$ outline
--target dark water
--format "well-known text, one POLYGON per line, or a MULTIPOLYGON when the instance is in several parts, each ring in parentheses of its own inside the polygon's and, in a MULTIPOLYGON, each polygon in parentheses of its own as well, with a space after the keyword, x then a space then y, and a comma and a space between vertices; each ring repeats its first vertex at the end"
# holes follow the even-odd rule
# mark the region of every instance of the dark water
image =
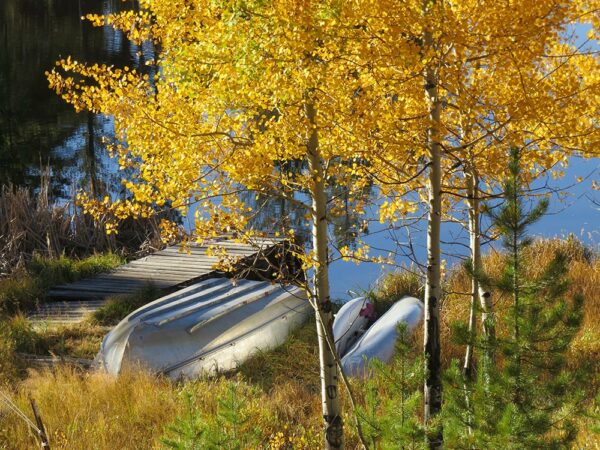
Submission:
POLYGON ((121 33, 109 27, 94 28, 86 21, 79 20, 86 13, 105 13, 119 9, 135 7, 135 3, 110 0, 0 0, 0 183, 35 186, 39 183, 39 166, 51 167, 54 192, 69 196, 71 188, 85 187, 101 192, 114 182, 111 175, 113 165, 108 162, 100 137, 112 133, 110 119, 88 113, 76 114, 69 105, 59 99, 48 87, 44 72, 51 69, 57 59, 72 55, 76 60, 135 66, 139 64, 138 48, 130 44, 121 33))
MULTIPOLYGON (((137 7, 136 1, 104 0, 0 0, 0 185, 10 183, 35 187, 39 184, 40 167, 51 167, 53 190, 57 197, 70 197, 72 190, 83 188, 101 195, 106 192, 117 193, 120 188, 115 164, 107 156, 102 143, 102 136, 112 136, 112 124, 109 118, 86 113, 77 114, 48 88, 44 72, 51 69, 57 59, 71 55, 77 60, 143 68, 141 59, 152 56, 153 48, 140 48, 129 43, 122 34, 109 27, 95 28, 79 18, 86 13, 105 13, 137 7)), ((535 234, 547 236, 574 234, 597 248, 600 238, 600 193, 591 191, 591 180, 598 179, 599 159, 584 161, 574 158, 565 178, 560 181, 549 181, 552 187, 568 187, 568 195, 562 203, 555 199, 552 206, 553 214, 546 217, 532 230, 535 234), (590 176, 582 183, 575 182, 577 176, 590 176)), ((345 297, 347 290, 366 288, 388 269, 378 265, 337 262, 332 265, 331 284, 334 297, 345 297)), ((365 241, 374 248, 374 254, 396 249, 396 241, 409 242, 405 229, 389 233, 374 222, 365 241)), ((444 249, 450 262, 465 251, 466 234, 457 227, 446 225, 443 232, 444 249)), ((425 253, 425 234, 423 226, 412 230, 410 235, 416 256, 423 262, 425 253)), ((283 207, 275 204, 261 219, 267 222, 274 215, 280 214, 283 207)), ((332 227, 332 236, 338 237, 339 229, 332 227)), ((349 217, 347 222, 354 226, 356 218, 349 217)), ((407 258, 398 256, 398 262, 408 262, 407 258)))

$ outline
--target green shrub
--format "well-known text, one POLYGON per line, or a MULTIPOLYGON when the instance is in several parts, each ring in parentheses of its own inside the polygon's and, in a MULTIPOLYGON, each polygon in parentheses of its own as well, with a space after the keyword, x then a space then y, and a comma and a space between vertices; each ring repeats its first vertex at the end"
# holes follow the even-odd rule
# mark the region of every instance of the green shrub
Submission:
POLYGON ((421 422, 420 411, 422 404, 422 389, 425 371, 423 358, 416 350, 410 334, 407 330, 405 324, 399 324, 398 339, 396 343, 396 355, 391 364, 386 364, 377 359, 370 360, 370 377, 362 381, 358 387, 364 399, 363 404, 359 406, 357 412, 364 436, 370 449, 420 449, 425 448, 425 435, 426 431, 421 422))

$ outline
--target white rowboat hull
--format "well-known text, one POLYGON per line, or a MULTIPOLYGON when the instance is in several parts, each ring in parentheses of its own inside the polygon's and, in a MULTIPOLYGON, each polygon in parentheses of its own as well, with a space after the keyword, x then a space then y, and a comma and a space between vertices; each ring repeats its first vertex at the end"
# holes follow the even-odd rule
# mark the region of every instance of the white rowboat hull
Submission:
POLYGON ((364 297, 358 297, 347 302, 343 305, 335 316, 333 327, 333 334, 337 353, 341 358, 348 351, 369 326, 370 322, 370 318, 360 313, 371 303, 364 297))
POLYGON ((121 322, 105 337, 96 360, 97 364, 115 375, 129 366, 142 366, 154 371, 163 373, 174 379, 195 377, 233 369, 257 352, 275 348, 287 339, 290 332, 302 325, 311 314, 312 309, 303 291, 295 287, 285 287, 267 282, 240 280, 234 285, 230 279, 221 278, 206 280, 150 303, 132 313, 121 322))

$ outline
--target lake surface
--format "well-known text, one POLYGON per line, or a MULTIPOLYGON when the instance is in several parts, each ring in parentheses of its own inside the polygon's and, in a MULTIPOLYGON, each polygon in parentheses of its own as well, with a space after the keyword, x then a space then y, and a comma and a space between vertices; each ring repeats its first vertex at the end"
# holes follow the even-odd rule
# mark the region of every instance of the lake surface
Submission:
POLYGON ((57 59, 70 55, 78 60, 120 65, 139 66, 138 48, 110 27, 93 28, 87 21, 79 20, 86 13, 106 13, 122 8, 132 8, 134 3, 115 0, 1 0, 0 5, 0 183, 36 186, 39 182, 39 170, 41 166, 51 166, 55 193, 70 196, 71 188, 88 187, 91 183, 98 190, 114 188, 114 164, 109 163, 101 141, 103 135, 110 134, 112 126, 109 119, 86 113, 78 114, 49 89, 44 73, 52 68, 57 59))
MULTIPOLYGON (((73 191, 81 188, 90 189, 100 195, 104 192, 119 193, 120 185, 115 163, 106 156, 101 136, 112 136, 112 121, 108 118, 86 113, 77 114, 49 90, 44 72, 51 69, 57 59, 71 55, 77 60, 143 68, 143 58, 152 56, 152 49, 141 49, 127 41, 122 34, 109 27, 94 28, 80 17, 88 13, 104 13, 137 7, 135 0, 124 2, 117 0, 0 0, 0 184, 10 183, 35 187, 39 184, 39 168, 49 166, 52 172, 53 191, 57 197, 69 198, 73 191)), ((552 212, 534 227, 533 233, 546 236, 564 236, 570 233, 597 247, 600 240, 600 205, 600 194, 591 192, 591 179, 599 180, 599 159, 585 161, 574 158, 564 180, 550 181, 552 187, 570 186, 564 202, 553 201, 552 212), (582 183, 575 182, 577 176, 587 177, 582 183)), ((348 289, 365 289, 387 270, 379 265, 337 262, 332 265, 331 283, 333 297, 346 298, 348 289)), ((397 241, 407 242, 407 235, 401 231, 390 233, 374 222, 365 241, 374 248, 394 249, 397 241)), ((464 254, 465 233, 455 226, 444 226, 444 240, 449 260, 454 260, 457 254, 464 254)), ((425 237, 422 229, 410 230, 416 256, 423 262, 425 237)), ((408 258, 398 257, 398 263, 408 263, 408 258)))

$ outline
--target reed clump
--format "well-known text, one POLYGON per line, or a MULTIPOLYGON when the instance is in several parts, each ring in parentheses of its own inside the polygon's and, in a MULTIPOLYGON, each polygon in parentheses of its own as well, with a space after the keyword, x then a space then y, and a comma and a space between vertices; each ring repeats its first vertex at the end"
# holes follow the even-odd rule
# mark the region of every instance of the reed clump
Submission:
POLYGON ((10 185, 0 187, 0 276, 6 276, 28 263, 35 254, 55 259, 61 255, 73 257, 83 257, 95 253, 116 252, 127 255, 140 255, 163 246, 159 224, 163 214, 144 219, 128 219, 119 224, 118 234, 106 234, 106 218, 93 219, 79 208, 75 199, 60 203, 54 202, 50 194, 50 178, 46 175, 42 175, 40 189, 35 193, 27 187, 17 187, 10 185))

